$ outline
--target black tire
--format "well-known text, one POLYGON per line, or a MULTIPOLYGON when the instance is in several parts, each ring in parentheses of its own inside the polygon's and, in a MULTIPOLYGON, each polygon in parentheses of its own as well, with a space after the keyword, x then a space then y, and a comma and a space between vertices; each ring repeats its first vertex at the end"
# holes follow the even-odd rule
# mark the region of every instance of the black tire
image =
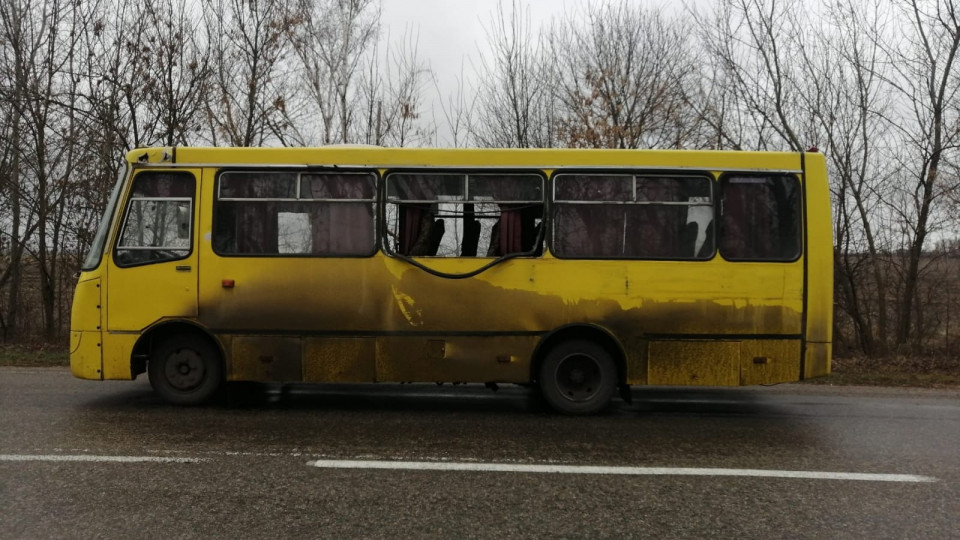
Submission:
POLYGON ((543 397, 553 409, 564 414, 577 415, 584 415, 596 413, 606 407, 614 394, 617 384, 617 369, 611 355, 605 348, 594 342, 583 340, 571 340, 557 345, 549 351, 540 367, 539 384, 543 397))
POLYGON ((183 334, 169 337, 153 349, 148 365, 148 370, 150 383, 156 393, 171 404, 180 405, 199 405, 211 399, 223 385, 224 377, 223 362, 217 349, 207 338, 194 334, 183 334))

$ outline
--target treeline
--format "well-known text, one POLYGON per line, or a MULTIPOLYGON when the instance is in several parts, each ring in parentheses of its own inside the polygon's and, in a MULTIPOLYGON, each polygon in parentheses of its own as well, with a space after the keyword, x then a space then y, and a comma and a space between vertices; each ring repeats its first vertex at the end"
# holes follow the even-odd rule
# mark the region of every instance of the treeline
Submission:
POLYGON ((816 145, 828 157, 833 192, 836 253, 836 338, 839 348, 876 355, 950 348, 960 314, 960 261, 955 257, 960 195, 960 5, 954 0, 718 0, 706 10, 658 8, 647 2, 611 1, 587 4, 536 27, 521 0, 500 4, 485 23, 486 40, 453 91, 441 94, 429 67, 430 51, 419 51, 414 35, 388 41, 379 3, 373 0, 0 0, 0 328, 3 340, 65 340, 73 280, 127 149, 152 145, 308 145, 362 143, 395 146, 567 147, 803 150, 816 145))

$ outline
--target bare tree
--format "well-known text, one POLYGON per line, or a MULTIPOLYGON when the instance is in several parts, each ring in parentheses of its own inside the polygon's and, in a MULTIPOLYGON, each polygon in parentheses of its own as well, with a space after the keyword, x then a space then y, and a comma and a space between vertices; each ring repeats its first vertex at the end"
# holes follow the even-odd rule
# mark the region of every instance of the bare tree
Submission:
POLYGON ((282 133, 284 109, 291 96, 284 86, 288 80, 283 71, 286 55, 290 45, 289 35, 300 22, 299 16, 287 0, 204 0, 205 29, 213 73, 206 108, 209 141, 216 145, 222 142, 231 146, 252 146, 263 145, 282 133))
POLYGON ((829 12, 830 26, 822 23, 815 34, 819 37, 800 50, 800 81, 792 85, 799 96, 802 106, 815 121, 815 139, 820 141, 827 156, 834 188, 837 302, 853 323, 860 349, 870 354, 887 352, 888 314, 888 259, 884 255, 890 242, 876 224, 883 206, 882 194, 888 191, 890 175, 885 171, 883 142, 890 131, 884 116, 890 105, 890 96, 882 84, 883 58, 874 36, 887 34, 886 11, 881 4, 871 5, 853 0, 832 5, 829 12))
POLYGON ((434 129, 423 117, 423 99, 425 82, 432 78, 432 72, 419 60, 417 37, 407 32, 398 48, 386 47, 385 53, 381 58, 379 46, 373 47, 367 63, 364 75, 359 84, 359 102, 362 113, 362 123, 356 139, 368 144, 399 147, 425 145, 433 136, 434 129))
POLYGON ((944 183, 941 167, 960 151, 960 134, 956 103, 960 89, 960 61, 957 57, 960 50, 960 5, 953 0, 904 0, 898 4, 903 20, 911 22, 903 42, 884 43, 895 75, 888 80, 907 105, 903 117, 895 120, 893 125, 899 128, 905 154, 900 157, 902 168, 901 189, 890 208, 898 214, 903 225, 903 288, 898 300, 895 340, 897 345, 918 344, 914 318, 922 312, 918 289, 923 270, 922 263, 928 236, 936 230, 942 209, 944 183))
POLYGON ((151 144, 173 145, 178 144, 187 144, 191 135, 200 130, 205 97, 210 85, 211 66, 208 52, 198 39, 201 28, 199 23, 191 18, 191 4, 184 0, 143 0, 142 17, 146 24, 145 35, 147 46, 139 50, 133 61, 144 89, 143 105, 147 110, 154 126, 151 144))
POLYGON ((529 13, 525 13, 517 0, 513 0, 508 12, 503 2, 499 3, 491 24, 486 30, 490 53, 481 57, 477 76, 479 83, 476 100, 477 119, 472 125, 472 136, 479 145, 489 147, 555 147, 557 131, 553 89, 545 81, 557 81, 547 57, 548 49, 542 33, 532 31, 529 13))
POLYGON ((686 146, 690 118, 685 98, 685 80, 689 70, 685 34, 678 23, 660 9, 639 7, 627 2, 592 4, 582 19, 568 16, 550 33, 551 55, 558 63, 558 73, 555 79, 563 113, 560 123, 561 138, 569 145, 607 148, 676 147, 686 146))
POLYGON ((737 141, 737 147, 761 149, 786 148, 798 151, 806 148, 800 130, 803 114, 798 111, 796 94, 791 86, 799 78, 796 71, 802 63, 798 52, 806 47, 802 27, 809 22, 802 19, 804 12, 798 0, 721 0, 712 13, 692 15, 702 46, 716 68, 714 79, 723 85, 722 97, 733 99, 739 114, 725 117, 730 124, 718 122, 716 114, 705 114, 706 119, 720 134, 721 140, 737 141))
POLYGON ((80 83, 77 74, 79 34, 83 23, 75 3, 52 0, 37 4, 25 1, 4 3, 0 11, 0 30, 4 47, 4 64, 13 84, 6 93, 11 111, 9 128, 16 143, 5 154, 10 158, 5 165, 7 192, 11 194, 11 263, 1 281, 9 280, 6 324, 17 330, 22 290, 24 255, 29 253, 36 269, 44 334, 47 339, 53 338, 59 325, 56 291, 60 268, 59 249, 62 245, 66 216, 63 203, 68 192, 68 182, 77 158, 77 140, 76 91, 80 83))
MULTIPOLYGON (((425 83, 430 78, 430 71, 419 59, 416 37, 407 31, 398 49, 391 47, 388 36, 383 40, 380 4, 375 0, 301 0, 298 13, 302 23, 294 35, 293 41, 310 118, 320 118, 320 133, 301 133, 301 140, 319 139, 322 144, 341 143, 359 143, 400 146, 424 143, 431 132, 424 123, 421 100, 425 83)), ((307 131, 309 124, 299 131, 307 131)))
POLYGON ((469 143, 473 128, 472 124, 476 108, 476 96, 470 96, 467 92, 463 70, 463 64, 461 64, 461 71, 456 80, 456 88, 452 94, 443 95, 438 82, 434 77, 434 86, 444 124, 449 132, 449 140, 438 140, 437 145, 457 148, 465 146, 469 143))
POLYGON ((42 49, 42 37, 36 35, 44 29, 34 27, 35 20, 32 16, 32 2, 0 2, 0 29, 2 33, 2 69, 3 79, 9 82, 1 87, 4 108, 4 131, 11 143, 5 147, 0 165, 0 180, 9 210, 9 222, 3 224, 3 233, 8 236, 9 253, 4 270, 0 277, 0 287, 7 285, 6 313, 3 317, 2 337, 6 338, 11 331, 17 332, 22 270, 21 263, 27 239, 34 225, 32 215, 24 213, 27 196, 25 180, 22 173, 23 122, 31 86, 29 75, 32 64, 42 49))
POLYGON ((355 88, 366 55, 377 40, 380 26, 380 6, 373 0, 300 0, 299 15, 303 22, 293 41, 294 47, 303 70, 302 78, 312 103, 319 110, 322 127, 321 141, 325 144, 349 142, 357 104, 355 88))

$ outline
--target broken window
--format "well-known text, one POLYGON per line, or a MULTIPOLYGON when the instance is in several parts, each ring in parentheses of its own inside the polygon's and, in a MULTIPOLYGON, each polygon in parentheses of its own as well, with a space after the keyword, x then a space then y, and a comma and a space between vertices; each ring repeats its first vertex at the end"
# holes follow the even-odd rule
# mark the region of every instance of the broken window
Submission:
POLYGON ((394 173, 387 176, 386 232, 388 250, 403 256, 473 257, 496 257, 518 253, 539 254, 542 245, 543 195, 543 177, 537 174, 466 174, 432 173, 394 173))
POLYGON ((799 257, 801 250, 801 204, 800 185, 796 175, 758 176, 728 176, 722 179, 722 210, 720 242, 720 254, 728 260, 790 261, 799 257))
POLYGON ((554 224, 551 250, 560 257, 581 258, 707 259, 714 254, 712 180, 704 176, 642 175, 622 174, 557 174, 554 178, 554 224))
POLYGON ((120 267, 182 259, 189 255, 192 245, 192 222, 195 180, 191 174, 178 172, 144 172, 136 177, 125 213, 124 224, 116 247, 115 260, 120 267))
POLYGON ((226 255, 289 255, 368 256, 375 251, 375 219, 376 177, 373 173, 357 172, 228 171, 221 174, 218 181, 218 193, 214 212, 213 243, 215 252, 226 255))

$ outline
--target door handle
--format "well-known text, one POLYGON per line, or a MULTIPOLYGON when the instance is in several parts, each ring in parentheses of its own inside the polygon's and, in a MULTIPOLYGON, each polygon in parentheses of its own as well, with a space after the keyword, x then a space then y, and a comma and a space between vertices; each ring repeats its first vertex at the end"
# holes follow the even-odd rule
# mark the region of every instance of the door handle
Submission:
POLYGON ((179 265, 175 267, 176 271, 181 272, 190 272, 192 268, 188 265, 179 265))

